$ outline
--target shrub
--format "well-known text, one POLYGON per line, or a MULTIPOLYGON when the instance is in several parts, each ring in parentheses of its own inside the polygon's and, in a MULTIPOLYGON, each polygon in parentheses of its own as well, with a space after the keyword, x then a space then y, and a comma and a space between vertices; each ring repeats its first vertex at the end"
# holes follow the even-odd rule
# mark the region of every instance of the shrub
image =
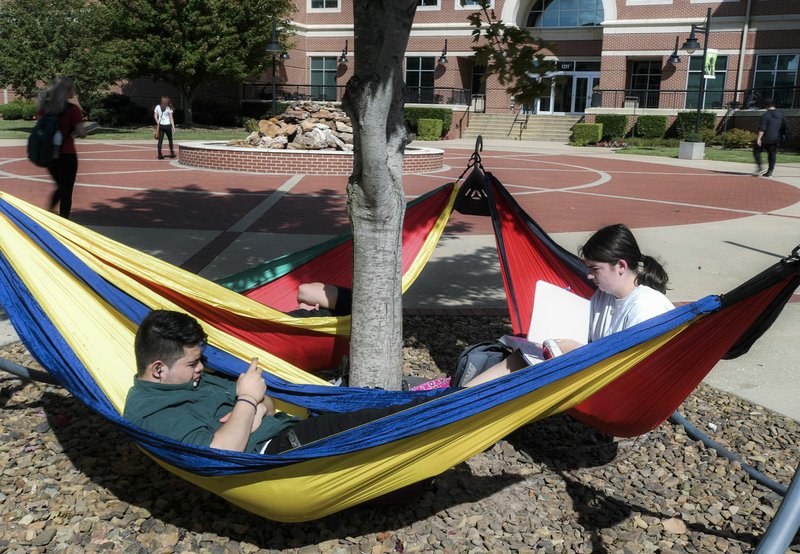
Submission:
POLYGON ((29 100, 18 99, 6 104, 0 105, 0 115, 3 119, 10 120, 15 120, 24 119, 29 120, 34 118, 38 111, 35 101, 29 100))
POLYGON ((603 125, 600 123, 576 123, 573 128, 573 143, 578 146, 583 146, 587 144, 594 144, 600 141, 602 138, 603 125))
POLYGON ((619 114, 599 114, 594 117, 596 123, 602 124, 603 135, 603 139, 620 140, 627 134, 628 124, 628 116, 619 114))
POLYGON ((196 123, 223 126, 234 126, 236 117, 236 108, 224 103, 208 98, 200 98, 194 101, 192 105, 196 123), (195 114, 200 113, 204 121, 198 121, 195 114))
POLYGON ((259 131, 259 121, 253 118, 249 118, 244 121, 242 126, 243 126, 245 130, 248 134, 259 131))
POLYGON ((418 136, 419 140, 438 140, 442 134, 442 121, 439 119, 429 119, 421 118, 417 120, 418 136))
MULTIPOLYGON (((679 112, 676 119, 675 126, 676 137, 686 140, 686 135, 690 133, 694 133, 697 111, 691 111, 689 112, 679 112)), ((709 112, 701 112, 701 131, 703 128, 716 129, 716 114, 709 112)))
POLYGON ((682 140, 686 142, 704 142, 702 135, 698 133, 691 132, 687 133, 686 133, 682 140))
POLYGON ((116 126, 129 125, 138 125, 152 121, 148 117, 150 110, 143 106, 133 103, 127 95, 116 93, 108 93, 91 99, 83 104, 89 118, 104 125, 116 126))
POLYGON ((703 142, 709 145, 720 144, 720 137, 713 128, 709 128, 701 127, 701 135, 703 142))
POLYGON ((0 106, 0 115, 3 119, 8 120, 17 120, 22 119, 22 110, 20 105, 14 102, 12 102, 0 106))
POLYGON ((411 128, 419 134, 418 120, 423 119, 437 119, 442 121, 442 126, 441 135, 445 135, 449 132, 452 121, 452 111, 450 108, 430 107, 405 107, 405 119, 411 128))
POLYGON ((788 142, 784 144, 784 148, 787 148, 791 150, 800 151, 800 136, 793 132, 788 142))
POLYGON ((720 135, 721 143, 725 148, 736 149, 748 149, 752 147, 756 137, 756 133, 743 129, 731 129, 720 135))
POLYGON ((195 109, 192 113, 193 120, 192 124, 200 125, 204 125, 208 126, 213 125, 213 116, 208 112, 200 111, 195 109))
POLYGON ((666 115, 642 115, 637 118, 635 129, 635 135, 639 137, 648 138, 662 138, 666 133, 668 120, 666 115))
POLYGON ((268 119, 276 115, 280 115, 284 113, 290 106, 290 102, 286 101, 277 101, 276 104, 276 114, 272 114, 272 106, 271 102, 267 102, 265 110, 265 104, 261 102, 258 106, 257 113, 252 116, 262 119, 268 119))

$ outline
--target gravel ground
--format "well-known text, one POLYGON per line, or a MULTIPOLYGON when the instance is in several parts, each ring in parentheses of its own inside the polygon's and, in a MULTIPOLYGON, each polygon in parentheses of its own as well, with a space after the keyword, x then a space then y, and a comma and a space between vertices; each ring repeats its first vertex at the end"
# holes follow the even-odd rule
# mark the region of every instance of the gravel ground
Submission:
MULTIPOLYGON (((669 422, 637 439, 621 440, 600 434, 562 415, 524 427, 490 449, 449 470, 400 503, 363 505, 318 521, 301 524, 280 524, 261 519, 167 473, 136 449, 122 434, 59 388, 22 382, 2 373, 0 383, 0 553, 82 552, 236 552, 369 553, 396 552, 631 552, 752 552, 780 504, 780 496, 748 480, 737 465, 707 450, 669 422)), ((680 408, 689 420, 775 480, 788 484, 800 458, 800 423, 706 386, 701 386, 680 408)), ((449 367, 464 345, 506 332, 508 323, 495 318, 431 316, 406 318, 406 371, 430 377, 449 367)), ((0 349, 0 355, 36 368, 23 345, 16 343, 0 349)), ((790 549, 800 553, 800 535, 790 549)))

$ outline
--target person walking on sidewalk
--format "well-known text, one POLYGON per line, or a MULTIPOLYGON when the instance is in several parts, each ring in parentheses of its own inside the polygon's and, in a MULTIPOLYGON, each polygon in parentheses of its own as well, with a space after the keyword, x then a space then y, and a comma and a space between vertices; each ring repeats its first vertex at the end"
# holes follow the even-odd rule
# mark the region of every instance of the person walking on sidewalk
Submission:
POLYGON ((158 159, 164 159, 162 152, 163 139, 166 134, 168 140, 170 152, 169 157, 175 158, 173 142, 173 133, 175 129, 173 110, 169 96, 162 96, 160 100, 160 104, 155 107, 154 112, 154 117, 158 130, 158 143, 157 145, 158 159))
POLYGON ((57 114, 59 118, 59 131, 54 138, 54 144, 57 139, 60 145, 57 149, 57 153, 48 169, 56 184, 56 189, 51 197, 49 207, 52 212, 58 204, 60 216, 68 219, 71 211, 73 191, 78 168, 78 158, 74 138, 86 136, 83 121, 83 114, 76 93, 76 88, 73 80, 67 77, 59 77, 48 87, 41 92, 38 99, 38 115, 57 114))
POLYGON ((789 129, 788 123, 782 111, 776 109, 775 101, 771 100, 767 100, 765 104, 767 109, 765 113, 760 118, 757 137, 754 146, 754 156, 757 166, 757 171, 756 175, 761 175, 763 171, 762 158, 761 154, 765 149, 767 153, 768 165, 767 172, 762 174, 767 177, 772 176, 776 163, 777 151, 779 143, 788 137, 789 129))

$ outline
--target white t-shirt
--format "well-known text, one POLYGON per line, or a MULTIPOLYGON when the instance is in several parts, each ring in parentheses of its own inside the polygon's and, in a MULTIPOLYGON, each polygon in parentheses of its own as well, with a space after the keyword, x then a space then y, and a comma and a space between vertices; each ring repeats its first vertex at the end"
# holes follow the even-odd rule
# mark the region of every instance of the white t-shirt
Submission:
POLYGON ((593 341, 623 330, 641 322, 666 312, 674 308, 673 304, 669 301, 665 295, 647 286, 639 285, 625 298, 617 299, 612 295, 599 290, 594 293, 590 300, 590 315, 589 342, 593 341))
POLYGON ((168 106, 162 111, 161 105, 157 105, 154 110, 157 120, 159 125, 171 125, 170 119, 170 115, 174 111, 168 106))

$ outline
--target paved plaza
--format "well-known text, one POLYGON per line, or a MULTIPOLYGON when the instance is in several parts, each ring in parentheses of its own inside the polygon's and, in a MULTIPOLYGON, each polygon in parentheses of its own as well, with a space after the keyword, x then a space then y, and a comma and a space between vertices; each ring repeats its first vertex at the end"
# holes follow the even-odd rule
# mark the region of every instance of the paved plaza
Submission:
MULTIPOLYGON (((487 141, 482 156, 485 169, 494 173, 522 205, 561 245, 574 252, 597 227, 622 221, 634 229, 644 252, 662 259, 671 277, 670 299, 677 304, 728 291, 790 252, 800 241, 800 165, 779 165, 772 179, 752 177, 750 164, 627 156, 596 148, 579 148, 539 142, 487 141)), ((156 161, 153 142, 132 143, 79 141, 79 178, 75 189, 72 220, 115 239, 212 279, 226 275, 279 255, 309 246, 348 229, 344 192, 347 176, 326 176, 242 174, 188 168, 170 160, 156 161)), ((454 214, 431 261, 405 297, 406 309, 504 313, 505 301, 489 219, 454 214)), ((721 362, 705 381, 800 421, 800 383, 797 374, 800 297, 796 294, 776 323, 748 354, 736 360, 721 362)), ((43 207, 53 188, 49 175, 26 160, 23 141, 0 141, 0 189, 43 207)), ((445 169, 434 173, 406 175, 403 186, 409 199, 455 179, 463 172, 472 150, 471 140, 430 143, 445 150, 445 169)), ((4 315, 0 314, 0 344, 16 339, 4 315)))

